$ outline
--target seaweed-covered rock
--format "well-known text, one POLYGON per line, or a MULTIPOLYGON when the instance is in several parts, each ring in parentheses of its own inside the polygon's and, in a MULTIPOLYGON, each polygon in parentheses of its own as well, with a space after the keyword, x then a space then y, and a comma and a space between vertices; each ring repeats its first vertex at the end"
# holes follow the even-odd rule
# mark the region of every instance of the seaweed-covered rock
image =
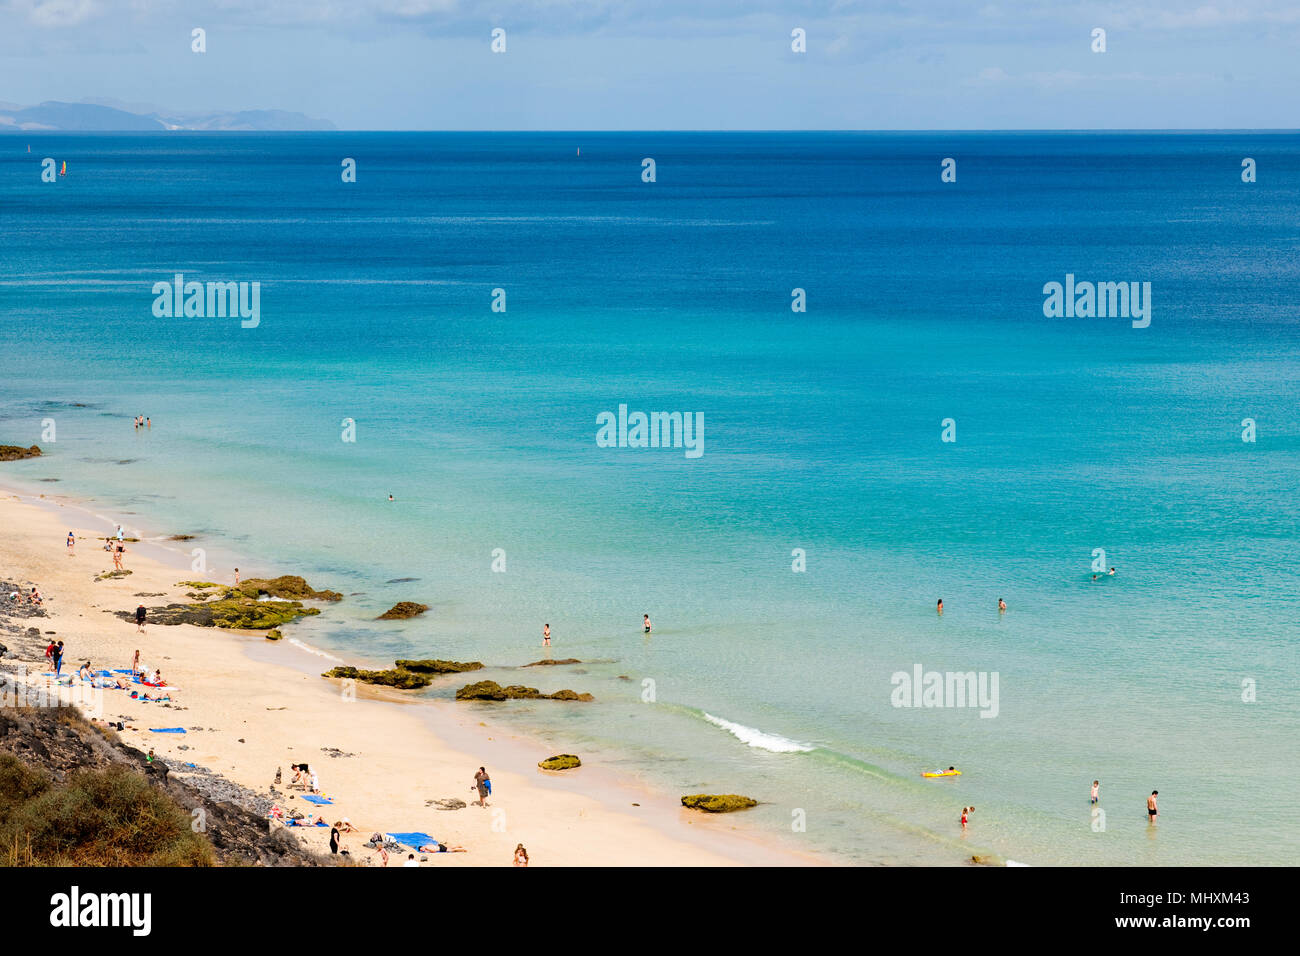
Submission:
POLYGON ((715 813, 731 812, 751 808, 757 805, 758 801, 748 797, 734 794, 698 794, 681 796, 681 802, 684 807, 715 813))
POLYGON ((380 671, 362 670, 348 666, 338 666, 323 674, 324 677, 333 678, 353 679, 366 683, 405 689, 418 689, 428 686, 433 680, 432 675, 418 673, 399 668, 380 671))
POLYGON ((568 689, 564 689, 547 696, 551 699, 555 700, 589 702, 594 701, 594 696, 589 693, 579 693, 568 689))
POLYGON ((568 659, 548 659, 540 660, 527 664, 521 666, 525 667, 548 666, 570 665, 583 663, 579 660, 570 658, 568 659))
POLYGON ((553 694, 542 694, 538 689, 521 685, 511 685, 504 687, 491 680, 484 680, 462 687, 456 691, 456 700, 485 700, 498 701, 510 699, 547 699, 577 701, 591 701, 595 698, 589 694, 579 694, 571 690, 563 690, 553 694))
POLYGON ((581 766, 581 760, 576 755, 568 754, 559 754, 542 761, 538 764, 540 769, 557 771, 571 769, 581 766))
POLYGON ((277 641, 283 638, 282 632, 278 629, 271 629, 266 635, 267 640, 277 641))
POLYGON ((508 698, 504 690, 497 682, 485 680, 466 685, 458 689, 455 696, 457 700, 504 700, 508 698))
POLYGON ((429 609, 428 605, 412 602, 404 601, 396 604, 377 618, 378 620, 401 619, 409 619, 425 612, 429 609))
POLYGON ((98 581, 123 578, 132 574, 132 570, 124 569, 100 573, 94 580, 98 581))
POLYGON ((482 669, 484 665, 480 662, 459 662, 434 659, 408 660, 403 659, 395 661, 395 667, 420 673, 442 674, 457 673, 482 669))
MULTIPOLYGON (((305 607, 297 601, 258 601, 240 597, 219 599, 197 604, 174 604, 147 609, 150 623, 163 625, 192 624, 197 626, 255 630, 271 630, 301 617, 319 614, 319 609, 305 607)), ((134 611, 118 611, 115 615, 124 620, 134 621, 134 611)))
POLYGON ((276 598, 295 601, 307 600, 326 601, 340 601, 344 595, 338 592, 329 590, 318 591, 310 587, 301 576, 285 575, 272 579, 248 579, 233 589, 252 599, 256 599, 264 594, 276 598))
POLYGON ((0 445, 0 461, 9 461, 29 458, 40 457, 42 453, 41 449, 35 445, 25 448, 20 446, 6 445, 0 445))
POLYGON ((207 590, 216 589, 225 590, 226 586, 212 582, 192 581, 182 581, 177 583, 176 587, 185 587, 197 590, 207 590))

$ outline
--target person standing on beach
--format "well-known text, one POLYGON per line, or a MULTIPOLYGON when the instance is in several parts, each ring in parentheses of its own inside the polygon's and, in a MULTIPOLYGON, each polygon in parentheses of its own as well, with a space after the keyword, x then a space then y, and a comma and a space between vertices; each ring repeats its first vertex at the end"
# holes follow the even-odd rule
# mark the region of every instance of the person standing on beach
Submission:
POLYGON ((70 530, 67 537, 67 550, 69 557, 74 556, 75 548, 75 534, 70 530))
POLYGON ((64 654, 64 645, 62 641, 58 641, 53 651, 52 662, 54 666, 56 679, 61 675, 61 666, 64 654))
POLYGON ((544 646, 550 646, 550 630, 549 623, 545 623, 543 630, 544 646))
POLYGON ((1090 803, 1094 806, 1098 804, 1099 800, 1099 780, 1094 780, 1091 788, 1090 799, 1090 803))
POLYGON ((142 604, 137 607, 135 614, 139 634, 144 632, 145 623, 147 614, 147 608, 142 604))
POLYGON ((140 650, 135 650, 131 667, 131 673, 133 678, 138 677, 140 673, 140 650))
POLYGON ((48 645, 45 651, 44 657, 50 662, 49 666, 54 667, 54 655, 57 648, 55 641, 52 640, 48 645))
POLYGON ((490 794, 490 779, 484 767, 480 767, 474 778, 475 782, 475 788, 479 797, 478 804, 481 808, 486 806, 485 800, 490 794))
POLYGON ((338 854, 341 836, 340 831, 337 826, 332 827, 329 842, 330 850, 331 854, 338 854))
POLYGON ((114 546, 113 553, 113 559, 115 570, 123 570, 122 562, 125 551, 125 545, 120 541, 114 546))
POLYGON ((644 633, 648 634, 651 633, 652 626, 648 614, 643 614, 643 619, 644 633))
POLYGON ((116 530, 116 537, 118 541, 122 541, 124 538, 124 528, 119 524, 116 530))
POLYGON ((1147 809, 1149 821, 1149 825, 1156 825, 1158 821, 1157 790, 1153 790, 1147 801, 1147 809))
POLYGON ((234 569, 234 579, 236 587, 239 585, 239 570, 236 566, 234 569))

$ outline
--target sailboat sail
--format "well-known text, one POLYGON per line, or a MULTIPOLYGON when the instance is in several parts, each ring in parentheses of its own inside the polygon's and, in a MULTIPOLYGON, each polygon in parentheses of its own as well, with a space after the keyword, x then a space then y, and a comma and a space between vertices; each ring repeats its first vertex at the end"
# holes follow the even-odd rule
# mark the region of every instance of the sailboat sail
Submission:
POLYGON ((60 175, 66 176, 67 172, 67 165, 66 160, 64 160, 61 168, 60 175))

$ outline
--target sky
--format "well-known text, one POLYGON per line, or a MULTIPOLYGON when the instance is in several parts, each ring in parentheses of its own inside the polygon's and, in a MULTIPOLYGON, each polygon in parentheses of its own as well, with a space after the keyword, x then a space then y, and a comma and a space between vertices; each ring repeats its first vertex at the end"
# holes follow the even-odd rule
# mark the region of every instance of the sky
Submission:
POLYGON ((140 111, 291 110, 331 121, 340 128, 392 130, 1104 129, 1296 128, 1300 89, 1300 0, 1133 0, 1125 2, 934 0, 823 0, 285 0, 0 0, 0 103, 107 101, 140 111), (194 28, 206 30, 206 53, 190 49, 194 28), (505 53, 491 51, 493 29, 505 30, 505 53), (792 51, 794 29, 806 31, 806 53, 792 51), (1097 28, 1105 30, 1106 52, 1092 51, 1097 28))

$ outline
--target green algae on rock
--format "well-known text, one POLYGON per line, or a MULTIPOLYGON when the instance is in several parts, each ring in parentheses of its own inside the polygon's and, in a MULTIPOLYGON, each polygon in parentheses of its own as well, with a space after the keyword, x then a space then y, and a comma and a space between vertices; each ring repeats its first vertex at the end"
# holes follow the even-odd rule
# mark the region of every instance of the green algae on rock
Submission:
POLYGON ((338 666, 321 675, 328 678, 351 679, 371 684, 394 687, 400 689, 417 689, 425 687, 433 681, 433 675, 420 673, 398 668, 380 671, 363 670, 348 666, 338 666))
POLYGON ((757 805, 758 801, 746 796, 731 794, 697 794, 681 796, 681 802, 684 807, 715 813, 731 812, 751 808, 757 805))
POLYGON ((482 669, 484 665, 480 662, 460 662, 435 659, 428 659, 414 660, 400 659, 395 662, 395 667, 419 673, 444 674, 451 673, 457 673, 482 669))
POLYGON ((485 680, 461 687, 455 694, 457 700, 471 700, 500 701, 510 699, 545 699, 589 702, 594 700, 593 695, 586 693, 579 694, 571 690, 562 690, 552 694, 542 694, 538 689, 520 685, 511 685, 504 687, 491 680, 485 680))
POLYGON ((538 763, 539 768, 546 770, 558 771, 576 768, 581 766, 581 760, 576 755, 568 754, 559 754, 546 759, 538 763))
POLYGON ((406 619, 415 617, 425 612, 429 609, 428 605, 412 602, 404 601, 396 604, 377 618, 377 620, 406 619))
POLYGON ((30 458, 39 457, 43 454, 40 448, 35 445, 25 448, 20 446, 6 445, 0 445, 0 461, 10 461, 30 458))

